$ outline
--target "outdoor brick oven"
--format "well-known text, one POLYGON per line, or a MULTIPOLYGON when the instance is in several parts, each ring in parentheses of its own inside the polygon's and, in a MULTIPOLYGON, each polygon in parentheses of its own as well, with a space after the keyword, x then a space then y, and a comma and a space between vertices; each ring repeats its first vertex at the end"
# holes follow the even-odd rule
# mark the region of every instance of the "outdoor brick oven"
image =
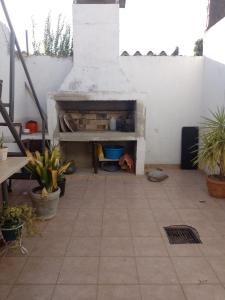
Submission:
POLYGON ((49 94, 48 103, 48 123, 49 133, 52 139, 59 141, 65 154, 67 159, 73 158, 83 166, 90 166, 91 159, 89 143, 91 142, 112 143, 121 143, 127 148, 132 149, 132 153, 135 160, 136 174, 144 174, 145 148, 145 109, 142 100, 145 95, 135 91, 120 66, 119 59, 119 8, 124 6, 124 1, 111 0, 111 1, 83 1, 76 0, 73 5, 74 50, 73 65, 72 69, 62 84, 58 92, 49 94), (112 116, 117 120, 117 131, 109 131, 109 121, 112 116))

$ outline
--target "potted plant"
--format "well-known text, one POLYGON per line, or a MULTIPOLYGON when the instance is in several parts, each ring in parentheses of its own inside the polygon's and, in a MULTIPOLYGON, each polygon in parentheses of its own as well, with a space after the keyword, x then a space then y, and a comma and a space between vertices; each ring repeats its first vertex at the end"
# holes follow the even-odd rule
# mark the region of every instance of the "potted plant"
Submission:
POLYGON ((225 107, 221 107, 223 108, 218 108, 216 112, 211 112, 211 118, 204 118, 203 127, 201 132, 201 136, 199 146, 199 150, 194 163, 196 164, 198 163, 200 167, 207 168, 209 175, 207 178, 207 183, 209 194, 214 197, 219 198, 225 198, 225 107))
POLYGON ((4 140, 3 133, 0 139, 0 161, 6 160, 7 158, 8 151, 8 147, 5 147, 4 144, 4 140))
POLYGON ((68 167, 70 163, 63 164, 59 162, 61 157, 59 146, 53 146, 52 150, 45 149, 45 153, 43 155, 37 151, 33 154, 29 151, 27 151, 27 155, 30 159, 27 168, 31 173, 37 180, 40 185, 31 191, 31 198, 37 217, 44 220, 50 219, 56 215, 58 204, 59 203, 60 189, 58 185, 58 179, 64 174, 68 167))
POLYGON ((3 209, 0 213, 0 224, 1 230, 3 237, 6 242, 18 240, 21 237, 23 226, 25 227, 26 231, 29 235, 34 235, 32 234, 36 233, 36 228, 34 222, 35 216, 33 208, 27 205, 19 205, 17 206, 7 207, 3 209))

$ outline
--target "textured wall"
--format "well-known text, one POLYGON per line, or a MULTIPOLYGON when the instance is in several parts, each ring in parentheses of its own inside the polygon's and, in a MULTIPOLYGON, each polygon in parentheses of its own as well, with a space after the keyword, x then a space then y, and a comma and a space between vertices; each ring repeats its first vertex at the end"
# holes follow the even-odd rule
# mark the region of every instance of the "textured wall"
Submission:
POLYGON ((209 3, 209 8, 208 25, 207 27, 208 29, 214 25, 220 20, 225 17, 225 1, 223 0, 210 0, 209 3))

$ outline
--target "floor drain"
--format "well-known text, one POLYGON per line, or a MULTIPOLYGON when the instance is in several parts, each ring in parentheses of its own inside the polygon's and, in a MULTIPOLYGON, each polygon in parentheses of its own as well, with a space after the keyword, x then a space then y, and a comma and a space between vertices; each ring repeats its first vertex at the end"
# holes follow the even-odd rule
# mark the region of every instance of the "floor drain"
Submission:
POLYGON ((164 227, 165 230, 170 243, 171 244, 197 244, 202 243, 200 239, 200 237, 196 229, 190 226, 184 225, 174 225, 172 226, 164 227))

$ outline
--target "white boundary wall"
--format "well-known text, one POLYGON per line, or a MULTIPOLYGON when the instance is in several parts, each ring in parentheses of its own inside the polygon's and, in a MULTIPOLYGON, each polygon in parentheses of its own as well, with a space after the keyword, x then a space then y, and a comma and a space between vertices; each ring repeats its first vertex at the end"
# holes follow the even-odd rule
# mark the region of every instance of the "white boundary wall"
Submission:
MULTIPOLYGON (((203 64, 204 59, 201 57, 120 57, 119 61, 122 69, 137 93, 145 93, 146 117, 146 163, 179 164, 180 160, 181 138, 181 130, 182 126, 198 126, 202 110, 203 64)), ((42 56, 31 56, 25 59, 42 106, 46 112, 46 101, 48 92, 56 91, 72 67, 72 60, 69 58, 57 58, 42 56)), ((18 61, 16 67, 16 86, 15 121, 20 121, 24 122, 30 119, 39 119, 34 104, 25 88, 25 77, 18 61)), ((5 38, 2 34, 0 29, 0 43, 1 47, 0 56, 0 78, 4 78, 4 94, 8 87, 8 62, 9 58, 6 43, 2 52, 2 46, 5 42, 5 38)))
POLYGON ((225 18, 224 18, 216 24, 206 32, 204 40, 204 54, 205 58, 204 62, 203 83, 203 102, 202 111, 203 115, 209 115, 209 110, 215 111, 218 107, 225 106, 225 45, 224 41, 225 31, 225 18))

